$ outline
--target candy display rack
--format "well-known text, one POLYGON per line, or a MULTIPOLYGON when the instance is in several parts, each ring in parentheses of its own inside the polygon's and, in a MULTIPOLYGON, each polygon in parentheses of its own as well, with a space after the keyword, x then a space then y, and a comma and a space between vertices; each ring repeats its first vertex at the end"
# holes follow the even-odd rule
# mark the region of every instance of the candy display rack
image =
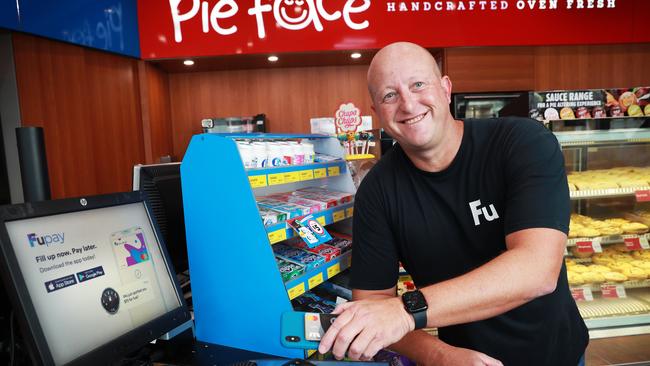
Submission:
MULTIPOLYGON (((324 266, 284 283, 277 267, 271 245, 294 235, 283 222, 265 228, 260 217, 255 198, 273 193, 293 191, 301 188, 318 186, 341 192, 354 193, 355 188, 343 157, 345 152, 335 137, 315 135, 269 134, 201 134, 193 137, 181 165, 182 192, 184 201, 185 219, 193 298, 196 337, 198 341, 291 358, 303 358, 306 354, 303 350, 284 348, 280 340, 281 313, 292 310, 291 300, 350 266, 349 252, 329 262, 324 266), (238 139, 275 140, 308 139, 314 146, 315 152, 339 158, 326 163, 253 169, 245 169, 236 145, 238 139)), ((346 223, 353 213, 352 203, 313 213, 317 220, 326 225, 336 222, 346 223)))

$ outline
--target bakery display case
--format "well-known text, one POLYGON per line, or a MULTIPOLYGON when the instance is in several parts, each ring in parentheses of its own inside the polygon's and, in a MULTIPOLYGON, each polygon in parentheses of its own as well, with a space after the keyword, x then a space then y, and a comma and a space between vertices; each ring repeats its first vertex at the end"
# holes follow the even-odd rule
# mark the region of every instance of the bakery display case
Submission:
POLYGON ((561 120, 548 121, 548 125, 557 137, 564 155, 571 200, 572 212, 565 259, 570 287, 579 309, 589 329, 591 338, 650 333, 650 251, 648 247, 650 215, 650 117, 623 117, 619 118, 561 120))

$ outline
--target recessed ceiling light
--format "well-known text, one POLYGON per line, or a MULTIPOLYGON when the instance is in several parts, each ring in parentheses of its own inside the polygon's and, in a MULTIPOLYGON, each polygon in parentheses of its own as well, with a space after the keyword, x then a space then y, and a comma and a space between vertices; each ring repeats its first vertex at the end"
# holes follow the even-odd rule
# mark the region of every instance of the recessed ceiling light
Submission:
POLYGON ((195 62, 192 60, 188 59, 183 61, 183 64, 187 66, 191 66, 194 65, 195 62))
POLYGON ((272 55, 268 57, 268 61, 273 62, 275 62, 279 60, 279 58, 277 56, 273 55, 272 55))
POLYGON ((355 52, 350 55, 351 58, 356 59, 361 58, 361 53, 357 52, 355 52))

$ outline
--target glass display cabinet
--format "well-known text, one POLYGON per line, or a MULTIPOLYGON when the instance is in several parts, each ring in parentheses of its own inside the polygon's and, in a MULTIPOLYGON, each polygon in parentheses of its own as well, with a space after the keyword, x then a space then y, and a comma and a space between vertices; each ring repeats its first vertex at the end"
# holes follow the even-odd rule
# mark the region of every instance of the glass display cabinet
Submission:
POLYGON ((625 117, 596 119, 550 121, 548 125, 557 137, 564 155, 572 206, 569 237, 565 254, 569 284, 580 311, 590 331, 591 338, 650 333, 650 252, 648 243, 650 220, 650 117, 625 117))

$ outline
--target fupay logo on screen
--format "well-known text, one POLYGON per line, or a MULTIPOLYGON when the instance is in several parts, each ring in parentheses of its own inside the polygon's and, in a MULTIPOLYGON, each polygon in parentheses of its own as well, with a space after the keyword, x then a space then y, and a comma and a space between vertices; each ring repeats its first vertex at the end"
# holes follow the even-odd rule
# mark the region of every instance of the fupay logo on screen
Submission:
POLYGON ((27 237, 30 247, 34 247, 37 245, 43 246, 44 245, 48 247, 55 244, 64 244, 64 237, 65 233, 61 232, 62 233, 54 233, 50 234, 40 235, 33 233, 28 234, 27 237))

